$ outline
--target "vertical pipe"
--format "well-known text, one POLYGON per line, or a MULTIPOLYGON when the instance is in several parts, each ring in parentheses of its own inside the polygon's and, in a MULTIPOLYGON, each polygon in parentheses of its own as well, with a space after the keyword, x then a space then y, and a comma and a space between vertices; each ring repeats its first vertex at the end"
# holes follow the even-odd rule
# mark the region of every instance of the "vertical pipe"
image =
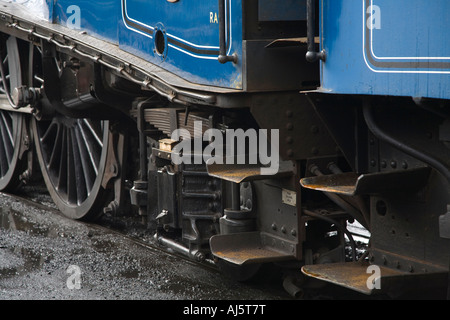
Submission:
POLYGON ((315 50, 315 39, 314 41, 315 33, 315 0, 307 0, 307 42, 308 52, 314 52, 315 50))
MULTIPOLYGON (((219 51, 218 61, 223 64, 227 62, 232 61, 233 63, 237 63, 237 56, 235 53, 232 55, 227 55, 226 51, 226 47, 225 24, 226 19, 225 6, 225 1, 227 0, 218 0, 219 2, 219 42, 220 46, 219 51)), ((231 25, 230 28, 231 30, 231 25)))
POLYGON ((326 55, 324 50, 317 52, 315 50, 315 0, 307 0, 307 46, 308 50, 306 54, 306 60, 309 62, 315 62, 318 60, 326 61, 326 55))
POLYGON ((140 167, 140 181, 147 181, 147 144, 145 132, 145 121, 144 117, 145 107, 140 102, 137 107, 138 118, 137 121, 138 126, 137 126, 139 134, 139 147, 140 151, 139 155, 140 167))

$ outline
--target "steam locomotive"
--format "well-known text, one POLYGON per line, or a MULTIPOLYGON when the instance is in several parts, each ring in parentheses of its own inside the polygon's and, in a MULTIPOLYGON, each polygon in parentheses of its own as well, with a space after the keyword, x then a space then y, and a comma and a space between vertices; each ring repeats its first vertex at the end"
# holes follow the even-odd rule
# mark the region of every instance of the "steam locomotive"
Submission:
POLYGON ((95 0, 16 0, 0 1, 1 97, 0 191, 11 192, 41 176, 56 205, 63 214, 73 219, 96 220, 100 215, 141 217, 160 244, 200 262, 209 260, 239 280, 249 279, 268 263, 282 268, 285 288, 294 296, 300 296, 308 286, 315 286, 318 279, 368 294, 386 293, 394 296, 415 288, 447 288, 450 238, 449 159, 450 124, 448 117, 450 58, 447 28, 449 3, 443 0, 428 1, 346 0, 229 0, 207 1, 179 0, 95 0), (347 222, 358 222, 371 233, 368 249, 359 255, 353 235, 348 231, 347 222))

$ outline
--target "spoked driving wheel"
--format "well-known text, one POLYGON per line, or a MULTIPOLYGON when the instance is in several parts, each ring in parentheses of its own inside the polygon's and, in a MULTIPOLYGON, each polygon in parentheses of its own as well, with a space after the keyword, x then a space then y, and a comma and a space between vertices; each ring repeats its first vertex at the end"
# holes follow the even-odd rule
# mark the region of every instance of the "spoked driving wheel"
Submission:
POLYGON ((105 171, 105 166, 107 158, 109 141, 109 121, 74 119, 60 115, 55 117, 50 121, 40 121, 34 120, 32 127, 35 139, 36 151, 44 179, 50 194, 62 213, 73 219, 92 219, 98 217, 106 201, 107 192, 102 186, 102 182, 105 171))
POLYGON ((22 157, 20 153, 20 146, 24 137, 25 120, 23 114, 6 110, 11 108, 12 104, 11 95, 13 89, 20 86, 25 83, 22 76, 22 68, 20 59, 18 41, 14 36, 1 40, 1 59, 0 96, 0 103, 3 108, 0 108, 0 191, 14 191, 20 184, 20 174, 26 169, 26 157, 22 157))

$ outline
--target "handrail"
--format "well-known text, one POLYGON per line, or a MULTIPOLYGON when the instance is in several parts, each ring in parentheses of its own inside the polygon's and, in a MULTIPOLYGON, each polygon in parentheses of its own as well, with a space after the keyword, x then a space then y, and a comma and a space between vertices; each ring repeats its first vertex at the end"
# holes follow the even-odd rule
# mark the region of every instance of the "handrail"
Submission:
POLYGON ((326 61, 326 54, 325 49, 319 52, 315 51, 315 0, 307 0, 307 44, 308 50, 306 54, 306 60, 309 62, 315 62, 319 60, 326 61))
POLYGON ((226 50, 225 24, 226 17, 225 10, 225 0, 219 0, 219 41, 220 45, 219 52, 218 61, 223 64, 228 62, 230 61, 234 63, 237 63, 238 59, 237 53, 233 53, 232 55, 227 55, 226 50))

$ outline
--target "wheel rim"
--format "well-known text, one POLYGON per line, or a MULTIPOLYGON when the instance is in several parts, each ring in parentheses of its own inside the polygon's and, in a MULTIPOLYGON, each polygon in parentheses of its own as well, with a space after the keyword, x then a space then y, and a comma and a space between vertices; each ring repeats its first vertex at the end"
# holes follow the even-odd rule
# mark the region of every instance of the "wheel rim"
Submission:
POLYGON ((45 183, 50 194, 62 213, 73 219, 92 219, 98 217, 105 202, 106 193, 102 185, 108 149, 109 132, 108 127, 108 121, 96 121, 85 119, 74 119, 56 115, 51 121, 33 121, 33 132, 35 136, 36 151, 45 183))
MULTIPOLYGON (((25 169, 26 165, 24 160, 20 159, 19 149, 21 141, 23 137, 24 117, 22 114, 3 110, 0 110, 0 133, 1 137, 0 144, 0 191, 11 191, 17 188, 20 184, 19 176, 25 169)), ((17 41, 16 37, 10 37, 3 43, 4 49, 1 55, 2 70, 4 73, 0 80, 0 95, 2 99, 0 103, 4 104, 8 104, 5 90, 12 91, 11 88, 19 87, 22 83, 22 72, 17 41), (5 79, 6 83, 2 80, 5 79)))

